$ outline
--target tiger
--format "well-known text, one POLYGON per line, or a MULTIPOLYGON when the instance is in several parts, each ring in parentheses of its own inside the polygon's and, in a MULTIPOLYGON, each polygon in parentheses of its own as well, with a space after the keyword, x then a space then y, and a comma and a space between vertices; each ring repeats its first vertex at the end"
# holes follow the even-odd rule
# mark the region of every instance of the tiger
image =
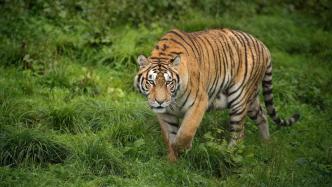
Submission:
POLYGON ((138 55, 137 62, 139 69, 134 79, 134 87, 142 94, 147 97, 149 107, 155 112, 160 125, 162 137, 167 149, 167 156, 170 161, 176 161, 182 152, 191 148, 193 139, 206 111, 228 109, 229 113, 229 129, 230 135, 229 146, 234 146, 244 138, 244 120, 246 115, 257 124, 262 140, 268 140, 270 136, 266 113, 270 116, 275 124, 281 127, 291 126, 301 117, 297 112, 287 119, 280 118, 274 106, 272 90, 272 70, 271 55, 267 47, 259 40, 247 33, 240 31, 226 28, 192 32, 186 32, 175 29, 171 30, 161 37, 153 49, 150 56, 138 55), (262 107, 259 100, 260 82, 262 87, 266 112, 262 107))

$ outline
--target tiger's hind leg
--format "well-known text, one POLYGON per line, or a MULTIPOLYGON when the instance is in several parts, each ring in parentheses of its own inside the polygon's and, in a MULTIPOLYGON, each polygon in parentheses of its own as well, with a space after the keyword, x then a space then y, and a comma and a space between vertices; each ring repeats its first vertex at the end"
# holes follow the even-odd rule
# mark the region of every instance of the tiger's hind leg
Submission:
POLYGON ((247 103, 245 100, 244 102, 240 99, 236 99, 236 100, 229 102, 230 116, 230 123, 229 121, 230 127, 230 139, 229 146, 233 146, 235 145, 244 138, 244 121, 247 114, 247 103))
POLYGON ((253 121, 255 121, 259 129, 261 137, 265 140, 268 140, 270 136, 269 131, 269 127, 266 115, 263 111, 258 98, 257 98, 250 104, 249 108, 248 115, 253 121))
POLYGON ((243 115, 241 114, 238 115, 231 112, 230 121, 230 139, 229 146, 231 146, 235 145, 239 142, 244 138, 244 122, 245 112, 243 115))

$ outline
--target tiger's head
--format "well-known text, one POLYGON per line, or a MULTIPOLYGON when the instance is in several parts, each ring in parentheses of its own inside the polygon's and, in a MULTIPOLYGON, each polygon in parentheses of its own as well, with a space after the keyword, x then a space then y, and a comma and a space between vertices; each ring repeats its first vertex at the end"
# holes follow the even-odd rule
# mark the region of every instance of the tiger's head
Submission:
POLYGON ((166 107, 170 105, 174 100, 180 85, 180 78, 177 69, 180 62, 180 56, 177 55, 173 58, 163 62, 157 62, 151 61, 148 57, 147 59, 144 55, 140 55, 137 60, 140 69, 137 75, 135 76, 134 85, 138 90, 138 91, 144 95, 148 98, 148 103, 154 112, 159 113, 163 113, 166 111, 166 107))

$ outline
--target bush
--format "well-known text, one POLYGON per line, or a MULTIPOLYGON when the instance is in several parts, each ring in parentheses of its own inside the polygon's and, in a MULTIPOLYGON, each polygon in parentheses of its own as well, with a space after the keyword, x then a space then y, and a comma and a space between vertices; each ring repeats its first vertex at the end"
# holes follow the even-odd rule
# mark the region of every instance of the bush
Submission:
POLYGON ((97 0, 88 1, 64 0, 59 0, 55 1, 49 0, 39 0, 35 1, 8 1, 4 3, 7 10, 17 14, 29 13, 29 14, 41 16, 60 22, 68 18, 77 16, 95 23, 101 23, 101 25, 118 25, 124 22, 133 24, 137 26, 143 23, 148 23, 155 20, 170 20, 177 19, 181 13, 185 11, 189 4, 188 1, 182 0, 163 0, 159 1, 143 0, 138 1, 122 0, 109 1, 97 0))
POLYGON ((332 8, 332 2, 328 0, 278 0, 271 3, 274 4, 282 4, 288 7, 289 10, 292 11, 296 10, 306 14, 314 16, 319 19, 318 23, 324 27, 326 29, 330 29, 332 28, 332 24, 330 20, 332 20, 332 16, 331 12, 332 8))

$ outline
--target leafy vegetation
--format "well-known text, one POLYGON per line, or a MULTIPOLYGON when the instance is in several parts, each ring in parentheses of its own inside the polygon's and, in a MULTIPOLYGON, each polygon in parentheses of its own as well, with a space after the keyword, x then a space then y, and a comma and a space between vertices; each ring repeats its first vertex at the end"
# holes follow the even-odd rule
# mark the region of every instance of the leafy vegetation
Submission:
POLYGON ((1 0, 0 6, 0 186, 191 186, 332 186, 332 116, 332 92, 330 86, 332 82, 332 54, 331 3, 327 1, 280 0, 272 2, 264 1, 221 1, 211 0, 205 1, 163 0, 159 1, 143 0, 137 2, 126 0, 122 1, 40 0, 29 1, 13 0, 1 0), (252 34, 264 42, 270 49, 273 57, 274 94, 278 110, 283 117, 297 111, 302 115, 300 120, 294 127, 277 129, 270 120, 271 138, 270 142, 261 142, 257 128, 251 120, 247 120, 245 141, 234 149, 227 148, 227 111, 210 112, 205 117, 193 143, 193 149, 185 153, 175 165, 166 160, 166 150, 162 142, 159 126, 154 115, 147 106, 145 99, 134 90, 132 83, 137 70, 136 57, 140 54, 148 54, 160 37, 171 28, 179 28, 187 32, 222 27, 238 29, 252 34))

